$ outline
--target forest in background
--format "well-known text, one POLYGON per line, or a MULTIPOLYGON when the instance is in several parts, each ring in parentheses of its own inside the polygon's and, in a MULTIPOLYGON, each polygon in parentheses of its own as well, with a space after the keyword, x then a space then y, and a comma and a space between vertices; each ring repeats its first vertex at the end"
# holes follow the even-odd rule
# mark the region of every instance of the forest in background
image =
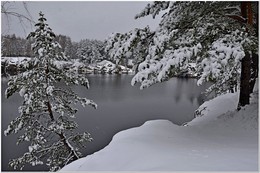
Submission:
MULTIPOLYGON (((102 41, 98 40, 82 39, 81 41, 77 42, 73 42, 69 36, 61 35, 56 35, 55 40, 56 41, 61 45, 62 50, 69 59, 77 59, 84 63, 89 64, 95 63, 104 60, 109 60, 109 56, 108 55, 105 51, 105 43, 102 41)), ((1 56, 4 57, 34 57, 34 54, 32 50, 31 46, 34 41, 34 40, 28 38, 28 39, 23 38, 19 37, 14 34, 10 35, 1 35, 2 42, 1 47, 1 56)))

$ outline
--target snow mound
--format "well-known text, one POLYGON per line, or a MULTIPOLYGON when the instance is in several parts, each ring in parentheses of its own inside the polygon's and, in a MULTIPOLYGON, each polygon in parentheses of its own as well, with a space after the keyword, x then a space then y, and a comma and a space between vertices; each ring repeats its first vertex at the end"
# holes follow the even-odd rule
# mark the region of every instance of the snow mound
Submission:
POLYGON ((229 111, 235 111, 237 106, 239 96, 238 93, 227 93, 227 94, 216 97, 213 102, 212 100, 204 102, 195 112, 196 118, 187 124, 190 125, 195 125, 206 124, 210 121, 214 120, 215 119, 220 115, 225 113, 229 111), (206 115, 211 115, 209 116, 206 115))
POLYGON ((104 60, 98 63, 97 64, 97 65, 102 66, 112 66, 110 67, 115 66, 115 64, 107 60, 104 60))
POLYGON ((237 94, 227 94, 204 103, 200 108, 203 115, 196 118, 185 126, 178 126, 166 120, 155 120, 146 122, 140 127, 130 129, 120 132, 114 136, 110 144, 103 149, 93 154, 78 160, 64 167, 61 171, 258 171, 258 92, 254 92, 251 99, 252 104, 248 105, 238 112, 236 109, 237 94))
POLYGON ((198 117, 192 120, 192 121, 186 124, 189 126, 201 126, 202 124, 210 126, 212 126, 212 123, 224 126, 231 126, 236 127, 240 129, 258 129, 258 91, 255 91, 251 96, 250 102, 251 104, 244 107, 239 111, 236 110, 239 97, 238 93, 230 93, 220 96, 216 98, 212 101, 212 100, 205 102, 196 110, 197 114, 198 117))
POLYGON ((224 120, 222 121, 226 121, 226 126, 235 126, 235 124, 238 128, 248 130, 252 130, 258 129, 258 116, 255 115, 259 115, 258 108, 258 91, 252 94, 251 95, 251 104, 244 107, 239 111, 234 113, 235 112, 228 112, 225 114, 219 116, 218 118, 224 120))

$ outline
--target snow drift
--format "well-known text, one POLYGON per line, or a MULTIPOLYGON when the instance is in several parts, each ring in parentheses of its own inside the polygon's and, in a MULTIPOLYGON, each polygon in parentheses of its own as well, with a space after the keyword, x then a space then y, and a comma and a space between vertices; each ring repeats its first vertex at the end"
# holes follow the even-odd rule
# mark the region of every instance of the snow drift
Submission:
POLYGON ((166 120, 160 120, 148 121, 140 127, 130 129, 120 132, 114 136, 112 141, 106 148, 84 158, 82 158, 64 167, 61 171, 258 171, 258 91, 252 95, 251 101, 252 103, 238 112, 235 110, 238 97, 237 93, 224 95, 204 103, 201 107, 201 116, 188 123, 184 126, 178 126, 166 120))

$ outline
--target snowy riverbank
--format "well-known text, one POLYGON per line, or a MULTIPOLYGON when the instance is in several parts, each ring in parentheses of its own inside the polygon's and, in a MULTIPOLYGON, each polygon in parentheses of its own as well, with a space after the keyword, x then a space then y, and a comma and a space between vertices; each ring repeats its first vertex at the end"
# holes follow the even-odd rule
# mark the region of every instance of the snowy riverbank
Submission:
POLYGON ((110 144, 102 150, 72 163, 63 168, 61 171, 258 171, 258 90, 252 94, 251 102, 253 102, 238 112, 235 110, 238 97, 237 93, 224 95, 204 103, 200 108, 203 116, 196 118, 185 126, 178 126, 166 120, 159 120, 149 121, 140 127, 130 129, 120 132, 114 136, 110 144), (202 109, 206 106, 208 108, 202 109))
MULTIPOLYGON (((55 61, 55 63, 59 68, 64 69, 68 68, 72 70, 76 71, 80 73, 97 74, 101 74, 99 73, 106 74, 133 74, 133 70, 125 66, 121 65, 117 65, 107 60, 103 60, 103 61, 91 64, 86 64, 82 62, 79 62, 79 60, 73 60, 69 61, 55 61)), ((6 71, 10 73, 16 73, 20 70, 21 72, 23 69, 22 64, 28 63, 31 59, 32 58, 26 57, 1 57, 1 64, 3 71, 2 73, 6 71)))

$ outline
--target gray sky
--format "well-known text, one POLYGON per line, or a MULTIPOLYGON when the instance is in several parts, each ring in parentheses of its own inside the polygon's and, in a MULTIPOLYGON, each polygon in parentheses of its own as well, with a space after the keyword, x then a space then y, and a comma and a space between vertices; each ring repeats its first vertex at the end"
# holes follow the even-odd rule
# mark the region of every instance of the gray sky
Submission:
MULTIPOLYGON (((144 8, 148 2, 146 1, 134 1, 130 2, 124 1, 98 1, 94 2, 88 1, 48 1, 31 1, 27 3, 28 9, 34 21, 37 21, 39 12, 42 11, 47 19, 47 22, 54 32, 56 34, 61 34, 70 36, 73 41, 78 41, 85 38, 103 40, 110 34, 114 32, 126 32, 137 27, 140 28, 150 25, 152 29, 155 29, 159 22, 160 18, 152 19, 151 16, 135 20, 134 16, 144 8)), ((26 37, 33 28, 28 24, 25 27, 21 27, 18 20, 13 18, 7 19, 5 15, 2 15, 2 34, 15 34, 22 37, 26 37)), ((16 2, 8 5, 9 10, 21 13, 27 15, 24 6, 23 8, 22 2, 16 2)))

